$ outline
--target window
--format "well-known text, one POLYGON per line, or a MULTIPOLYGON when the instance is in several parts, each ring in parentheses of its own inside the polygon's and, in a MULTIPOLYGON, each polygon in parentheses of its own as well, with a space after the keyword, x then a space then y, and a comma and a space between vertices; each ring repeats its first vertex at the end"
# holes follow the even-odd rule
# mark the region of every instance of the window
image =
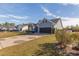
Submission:
POLYGON ((43 23, 47 23, 47 20, 43 20, 43 23))

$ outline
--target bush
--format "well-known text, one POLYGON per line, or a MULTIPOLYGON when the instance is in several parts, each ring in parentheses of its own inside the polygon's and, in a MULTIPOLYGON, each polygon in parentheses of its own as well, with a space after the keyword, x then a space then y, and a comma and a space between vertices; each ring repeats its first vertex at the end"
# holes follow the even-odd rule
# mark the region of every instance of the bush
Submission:
POLYGON ((62 45, 72 44, 75 43, 75 44, 79 43, 79 33, 72 33, 74 32, 70 33, 68 32, 63 30, 59 30, 55 32, 56 40, 60 43, 62 43, 62 45))
POLYGON ((56 31, 55 35, 56 37, 56 39, 57 41, 62 43, 63 44, 68 44, 72 42, 71 38, 69 33, 63 30, 58 31, 60 30, 56 31))
POLYGON ((71 36, 72 40, 77 43, 79 43, 79 33, 73 33, 71 36))

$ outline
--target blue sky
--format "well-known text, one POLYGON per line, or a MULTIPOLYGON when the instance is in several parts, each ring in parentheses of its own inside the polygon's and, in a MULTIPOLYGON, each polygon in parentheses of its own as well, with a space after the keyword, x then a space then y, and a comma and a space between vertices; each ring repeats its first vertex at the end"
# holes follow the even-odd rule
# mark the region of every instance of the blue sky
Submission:
POLYGON ((65 26, 70 25, 74 25, 79 23, 79 4, 72 4, 62 3, 64 4, 60 3, 56 3, 48 4, 49 3, 45 4, 43 4, 39 3, 41 4, 37 4, 31 3, 32 4, 26 3, 18 3, 14 4, 8 3, 3 3, 5 4, 0 4, 0 23, 7 22, 13 22, 17 24, 28 23, 32 22, 33 23, 37 23, 37 22, 45 17, 49 19, 55 18, 59 17, 63 19, 62 20, 65 26))

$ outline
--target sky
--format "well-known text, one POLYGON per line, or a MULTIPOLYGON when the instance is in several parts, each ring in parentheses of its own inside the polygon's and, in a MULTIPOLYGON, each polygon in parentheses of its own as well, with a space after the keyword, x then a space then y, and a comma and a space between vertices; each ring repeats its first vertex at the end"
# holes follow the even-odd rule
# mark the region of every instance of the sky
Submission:
POLYGON ((26 23, 24 24, 29 23, 37 23, 38 21, 43 19, 44 18, 50 19, 57 18, 61 18, 62 20, 63 26, 69 26, 74 25, 74 27, 77 23, 79 26, 79 4, 74 4, 70 3, 72 4, 66 3, 43 3, 45 4, 41 3, 37 4, 39 3, 35 4, 37 3, 0 3, 0 23, 9 22, 16 23, 17 24, 21 24, 26 23))

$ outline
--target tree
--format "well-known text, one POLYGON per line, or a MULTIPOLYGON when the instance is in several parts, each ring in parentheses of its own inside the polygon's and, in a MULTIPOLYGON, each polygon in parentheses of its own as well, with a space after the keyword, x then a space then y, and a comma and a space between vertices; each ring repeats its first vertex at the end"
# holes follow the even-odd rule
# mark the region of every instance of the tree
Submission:
POLYGON ((9 26, 15 26, 15 23, 10 23, 6 22, 1 25, 8 27, 9 26))
POLYGON ((15 26, 15 23, 9 23, 10 26, 15 26))

